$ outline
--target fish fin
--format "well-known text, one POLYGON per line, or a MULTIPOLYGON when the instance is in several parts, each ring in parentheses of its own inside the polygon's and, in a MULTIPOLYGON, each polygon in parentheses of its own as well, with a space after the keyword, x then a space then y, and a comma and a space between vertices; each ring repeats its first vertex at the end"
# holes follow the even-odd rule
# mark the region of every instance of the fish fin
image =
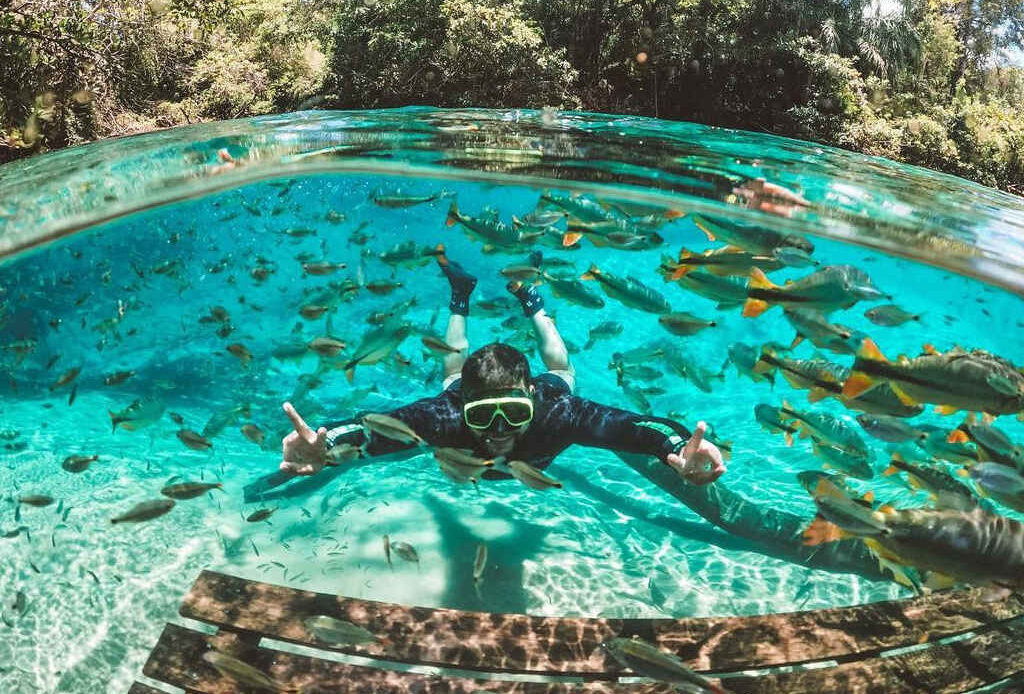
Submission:
POLYGON ((804 339, 803 335, 797 334, 794 338, 789 348, 790 349, 794 348, 801 343, 804 339))
POLYGON ((670 209, 663 212, 662 215, 665 219, 672 220, 682 218, 686 216, 686 212, 680 210, 670 209))
POLYGON ((446 219, 446 226, 450 227, 456 224, 459 220, 460 214, 455 200, 452 200, 449 207, 446 219))
MULTIPOLYGON (((939 405, 935 407, 935 412, 942 415, 947 416, 956 413, 961 408, 951 405, 939 405)), ((912 403, 904 403, 909 405, 917 403, 910 402, 912 403)))
POLYGON ((600 272, 596 265, 592 264, 587 272, 586 272, 579 278, 582 280, 592 280, 596 279, 600 272))
POLYGON ((688 265, 677 265, 672 271, 669 275, 669 281, 677 281, 683 277, 693 269, 693 267, 688 265))
POLYGON ((896 513, 896 509, 889 504, 883 504, 876 509, 877 512, 882 513, 888 515, 893 515, 896 513))
POLYGON ((854 370, 846 380, 842 389, 841 394, 844 399, 851 400, 856 398, 875 387, 880 383, 864 372, 854 370))
POLYGON ((583 236, 583 234, 579 232, 566 232, 562 237, 561 244, 563 248, 571 247, 577 244, 583 236))
POLYGON ((901 403, 909 407, 913 407, 919 404, 915 399, 894 383, 890 383, 890 387, 901 403))
POLYGON ((950 434, 946 438, 947 443, 966 443, 970 440, 967 434, 962 430, 958 428, 950 432, 950 434))
POLYGON ((745 317, 756 317, 769 308, 768 303, 764 301, 755 299, 748 299, 744 304, 742 315, 745 317))
POLYGON ((802 533, 803 543, 806 546, 814 546, 852 537, 835 524, 818 515, 812 522, 802 533))
POLYGON ((768 279, 764 272, 760 268, 754 267, 751 270, 748 280, 747 289, 777 289, 779 285, 776 285, 768 279))
POLYGON ((794 440, 792 433, 786 431, 784 437, 787 447, 792 447, 794 440))
POLYGON ((963 477, 964 478, 969 477, 970 473, 968 467, 964 466, 957 469, 954 474, 955 474, 959 477, 963 477))
POLYGON ((954 578, 948 575, 935 572, 931 572, 924 583, 924 586, 932 590, 941 590, 953 587, 957 582, 954 578))
POLYGON ((802 440, 810 437, 811 435, 809 427, 805 426, 802 422, 798 422, 794 426, 800 430, 799 438, 802 440))
POLYGON ((896 582, 916 590, 919 586, 917 582, 910 578, 906 572, 904 567, 897 563, 885 558, 876 555, 880 569, 889 571, 896 582))
POLYGON ((714 234, 707 225, 705 221, 700 216, 694 215, 693 218, 694 225, 707 236, 708 241, 715 241, 716 239, 714 234))
POLYGON ((345 369, 345 375, 348 382, 351 383, 354 381, 354 366, 349 368, 345 369))
POLYGON ((813 403, 820 401, 828 396, 828 391, 823 388, 817 387, 811 387, 808 397, 809 401, 813 403))
POLYGON ((931 355, 936 355, 940 353, 938 351, 933 344, 929 343, 922 344, 922 350, 924 354, 931 355))
POLYGON ((860 497, 860 500, 867 503, 870 506, 874 502, 875 496, 873 490, 869 490, 869 491, 860 497))
MULTIPOLYGON (((992 424, 995 421, 996 417, 990 413, 984 412, 986 413, 982 413, 982 423, 988 425, 992 424)), ((973 413, 970 413, 969 416, 973 417, 973 413)))

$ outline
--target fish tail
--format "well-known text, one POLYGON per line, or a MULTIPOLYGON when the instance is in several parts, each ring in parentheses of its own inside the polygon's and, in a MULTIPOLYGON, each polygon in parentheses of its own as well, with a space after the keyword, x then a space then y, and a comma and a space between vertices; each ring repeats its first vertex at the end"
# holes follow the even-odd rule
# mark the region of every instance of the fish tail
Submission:
POLYGON ((962 429, 958 428, 950 432, 946 439, 947 443, 967 443, 970 439, 962 429))
MULTIPOLYGON (((879 385, 878 381, 866 373, 855 368, 844 383, 841 394, 844 399, 854 399, 866 392, 879 385)), ((866 339, 865 342, 871 341, 866 339)))
POLYGON ((844 539, 851 536, 837 525, 818 515, 804 531, 802 534, 803 544, 807 546, 815 546, 844 539))
MULTIPOLYGON (((767 278, 763 271, 758 268, 752 268, 747 286, 748 294, 750 290, 767 290, 779 288, 767 278)), ((749 298, 745 302, 742 314, 745 317, 756 317, 769 308, 769 303, 761 299, 749 298)))
POLYGON ((571 247, 577 244, 583 236, 582 232, 569 231, 563 234, 561 244, 563 248, 571 247))
POLYGON ((457 206, 457 202, 453 198, 448 210, 446 220, 446 226, 450 227, 454 225, 459 221, 460 215, 459 210, 457 206))
POLYGON ((344 370, 346 378, 349 383, 353 383, 354 379, 354 373, 355 369, 354 365, 352 366, 346 366, 344 370))
POLYGON ((686 216, 685 212, 681 210, 670 209, 663 212, 662 215, 665 219, 672 220, 681 218, 686 216))
POLYGON ((112 425, 112 434, 116 432, 117 427, 120 422, 117 416, 114 412, 107 410, 110 417, 112 425))
POLYGON ((702 217, 695 215, 693 217, 693 221, 696 227, 704 233, 707 237, 708 241, 715 241, 716 239, 715 235, 702 217))
POLYGON ((582 280, 595 280, 600 274, 600 272, 596 265, 591 264, 589 270, 583 274, 580 278, 582 280))

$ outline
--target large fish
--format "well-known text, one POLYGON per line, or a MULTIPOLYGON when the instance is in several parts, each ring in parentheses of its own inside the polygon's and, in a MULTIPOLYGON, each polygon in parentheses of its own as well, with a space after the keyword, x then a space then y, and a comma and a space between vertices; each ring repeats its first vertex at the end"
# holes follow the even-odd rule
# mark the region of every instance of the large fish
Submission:
POLYGON ((817 442, 836 447, 861 458, 869 458, 870 452, 865 442, 852 427, 846 424, 840 419, 826 413, 794 410, 785 400, 779 411, 782 421, 796 420, 795 426, 802 430, 801 438, 809 436, 817 442))
POLYGON ((947 438, 948 443, 964 443, 971 441, 978 447, 980 461, 992 461, 1024 471, 1024 446, 1013 443, 1005 433, 986 421, 978 422, 972 412, 947 438))
POLYGON ((732 277, 720 277, 704 271, 692 271, 683 276, 678 280, 678 284, 703 297, 716 302, 719 309, 727 309, 741 305, 747 300, 747 292, 745 284, 741 279, 732 277))
POLYGON ((636 638, 615 637, 606 641, 600 645, 618 661, 621 666, 631 669, 638 674, 658 681, 676 684, 680 691, 693 693, 704 692, 711 692, 715 694, 724 694, 724 689, 690 669, 674 654, 664 652, 654 645, 636 638))
POLYGON ((488 210, 478 217, 474 217, 460 213, 457 204, 454 199, 450 205, 446 221, 447 226, 461 224, 466 231, 467 238, 484 243, 483 252, 491 252, 499 250, 515 252, 519 250, 521 244, 531 241, 538 236, 525 233, 514 226, 508 225, 500 220, 496 211, 488 210))
POLYGON ((894 452, 891 458, 889 467, 883 472, 884 476, 896 475, 900 472, 906 473, 912 488, 926 491, 940 507, 949 509, 970 510, 978 506, 978 499, 969 488, 954 477, 940 464, 930 465, 916 463, 905 460, 900 453, 894 452))
POLYGON ((398 244, 378 254, 378 258, 384 263, 396 268, 400 267, 408 269, 425 265, 430 262, 430 258, 444 253, 444 246, 440 244, 432 248, 426 246, 420 247, 414 241, 410 240, 398 244))
POLYGON ((879 557, 943 575, 955 581, 979 584, 992 584, 1018 590, 1024 588, 1024 523, 983 510, 979 507, 969 511, 945 509, 917 509, 874 512, 873 517, 881 520, 881 527, 866 531, 837 522, 842 531, 841 537, 867 537, 866 543, 879 557))
POLYGON ((770 256, 776 248, 794 247, 809 253, 813 252, 814 248, 813 244, 802 236, 782 233, 769 228, 749 226, 719 219, 714 220, 695 214, 690 217, 699 230, 704 232, 710 241, 720 241, 758 255, 770 256))
POLYGON ((813 308, 825 313, 852 306, 860 300, 871 300, 886 296, 872 284, 870 278, 862 271, 850 265, 827 266, 799 280, 789 282, 781 286, 773 284, 758 267, 752 270, 747 285, 747 299, 743 311, 744 317, 756 317, 772 306, 813 308))
POLYGON ((163 401, 155 399, 138 400, 138 398, 126 408, 118 412, 108 411, 111 420, 113 433, 119 427, 131 431, 150 425, 159 420, 165 409, 163 401))
POLYGON ((353 381, 356 365, 373 365, 390 355, 412 331, 412 326, 408 323, 398 323, 391 321, 379 327, 366 333, 350 359, 342 367, 349 381, 353 381))
POLYGON ((544 277, 551 289, 553 294, 574 304, 588 308, 597 309, 604 307, 605 302, 601 296, 588 288, 585 284, 573 277, 565 275, 555 275, 544 273, 544 277))
POLYGON ((590 269, 580 277, 585 280, 595 280, 599 283, 606 294, 632 308, 639 310, 657 314, 664 314, 671 313, 672 309, 667 300, 659 293, 632 277, 621 278, 601 271, 595 265, 591 265, 590 269))
POLYGON ((865 338, 859 350, 850 375, 843 387, 843 397, 855 398, 883 383, 888 383, 903 402, 909 405, 920 403, 935 403, 943 414, 949 414, 960 409, 984 412, 995 415, 1021 412, 1024 408, 1024 376, 1010 362, 984 351, 976 350, 970 352, 957 348, 944 353, 930 351, 912 359, 903 356, 896 362, 889 362, 872 340, 865 338))
POLYGON ((797 334, 791 346, 795 347, 801 341, 806 338, 816 346, 840 354, 855 354, 864 334, 857 334, 846 326, 830 323, 825 316, 816 310, 797 307, 787 307, 784 311, 784 315, 793 327, 797 334))
POLYGON ((703 253, 695 253, 682 248, 676 261, 664 258, 661 266, 668 281, 675 281, 696 269, 703 269, 712 274, 719 276, 748 276, 752 268, 759 268, 766 273, 782 268, 782 263, 772 256, 757 255, 733 246, 712 250, 708 250, 703 253))

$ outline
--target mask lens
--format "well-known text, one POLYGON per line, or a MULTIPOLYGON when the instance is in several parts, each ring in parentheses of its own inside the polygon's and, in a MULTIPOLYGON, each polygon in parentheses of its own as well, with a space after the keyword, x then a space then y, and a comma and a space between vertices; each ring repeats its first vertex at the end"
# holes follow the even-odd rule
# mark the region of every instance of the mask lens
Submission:
POLYGON ((495 404, 488 404, 484 403, 465 408, 465 420, 469 426, 477 428, 487 428, 494 418, 497 408, 495 404))
POLYGON ((532 407, 525 403, 515 402, 509 402, 501 404, 501 409, 508 423, 514 426, 521 426, 529 422, 532 417, 532 407))

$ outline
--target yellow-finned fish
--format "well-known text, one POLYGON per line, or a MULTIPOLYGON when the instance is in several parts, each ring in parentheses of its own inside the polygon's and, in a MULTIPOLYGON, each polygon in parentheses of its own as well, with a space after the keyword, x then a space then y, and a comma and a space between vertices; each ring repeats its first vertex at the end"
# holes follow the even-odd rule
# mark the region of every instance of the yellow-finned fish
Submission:
POLYGON ((1017 413, 1024 410, 1024 375, 1005 359, 981 350, 968 351, 958 348, 942 353, 926 347, 926 353, 914 358, 901 357, 897 362, 889 361, 871 339, 866 338, 862 343, 849 377, 844 383, 842 392, 843 398, 855 398, 883 383, 887 383, 905 404, 929 403, 938 405, 940 413, 949 414, 961 409, 995 415, 1017 413))
POLYGON ((757 317, 773 305, 813 308, 825 313, 852 306, 859 301, 877 299, 886 296, 872 284, 870 278, 862 271, 850 265, 824 267, 809 275, 781 286, 772 283, 759 268, 752 269, 747 285, 747 300, 744 305, 743 317, 757 317))

